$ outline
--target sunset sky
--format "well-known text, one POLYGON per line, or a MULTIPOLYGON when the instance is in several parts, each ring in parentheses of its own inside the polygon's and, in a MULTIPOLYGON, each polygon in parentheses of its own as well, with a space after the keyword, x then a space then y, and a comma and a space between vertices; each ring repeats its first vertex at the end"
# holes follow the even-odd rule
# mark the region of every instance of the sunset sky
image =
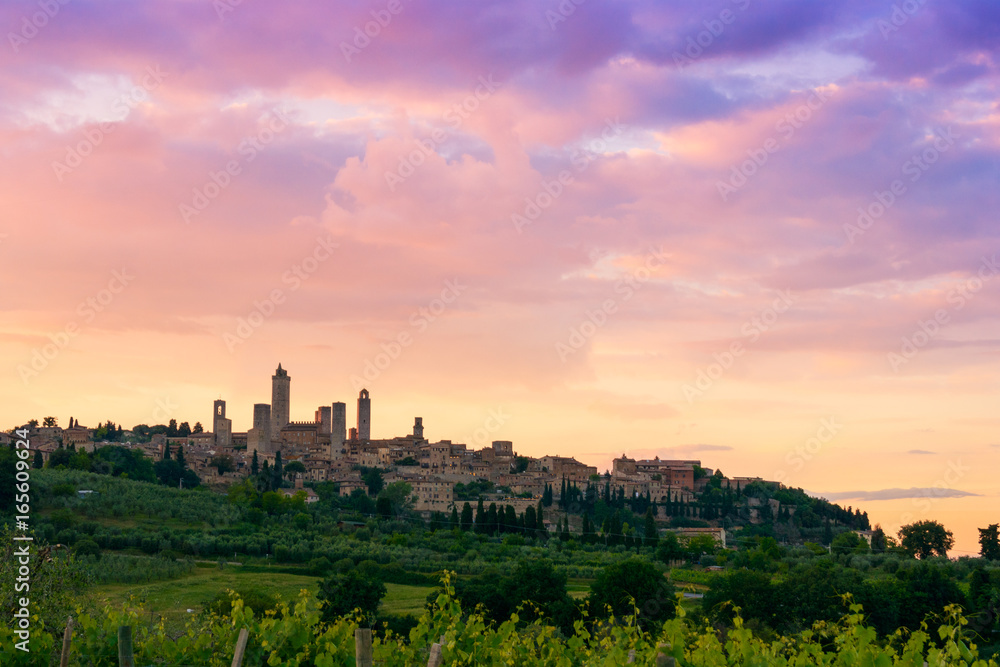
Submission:
POLYGON ((939 519, 957 534, 956 553, 978 552, 976 528, 1000 521, 1000 108, 1000 6, 993 0, 695 1, 508 0, 469 2, 398 0, 331 2, 11 0, 0 4, 0 274, 1 427, 51 415, 84 423, 210 422, 213 399, 225 398, 235 431, 250 427, 253 403, 270 401, 270 377, 279 361, 291 376, 292 420, 307 420, 321 403, 347 402, 350 422, 361 385, 372 393, 373 438, 406 434, 421 415, 428 437, 480 445, 511 439, 519 454, 567 454, 604 469, 616 455, 695 458, 728 474, 776 479, 866 510, 888 530, 918 519, 939 519))

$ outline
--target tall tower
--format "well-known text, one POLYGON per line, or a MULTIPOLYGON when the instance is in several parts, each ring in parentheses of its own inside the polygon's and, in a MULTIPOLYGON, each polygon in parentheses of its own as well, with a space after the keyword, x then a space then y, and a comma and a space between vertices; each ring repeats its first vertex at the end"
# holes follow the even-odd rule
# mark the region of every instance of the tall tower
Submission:
POLYGON ((415 420, 413 428, 413 436, 418 439, 424 439, 423 430, 422 417, 415 417, 415 420))
POLYGON ((213 425, 212 429, 215 447, 227 447, 231 446, 231 420, 226 417, 226 405, 225 401, 220 399, 215 401, 213 407, 213 425))
POLYGON ((371 401, 367 389, 362 389, 359 394, 357 412, 357 423, 358 439, 364 441, 370 439, 371 401))
POLYGON ((282 428, 288 425, 290 416, 290 378, 287 371, 283 370, 280 363, 272 377, 271 423, 271 437, 278 438, 282 428))
POLYGON ((346 408, 346 404, 342 402, 334 402, 331 407, 331 458, 338 458, 347 436, 346 408))
POLYGON ((315 413, 315 421, 320 425, 319 434, 328 435, 331 433, 331 406, 319 406, 315 413))
POLYGON ((272 415, 271 406, 267 404, 254 404, 253 417, 253 427, 248 433, 248 442, 247 453, 251 454, 255 451, 261 454, 267 454, 271 452, 271 435, 272 415))

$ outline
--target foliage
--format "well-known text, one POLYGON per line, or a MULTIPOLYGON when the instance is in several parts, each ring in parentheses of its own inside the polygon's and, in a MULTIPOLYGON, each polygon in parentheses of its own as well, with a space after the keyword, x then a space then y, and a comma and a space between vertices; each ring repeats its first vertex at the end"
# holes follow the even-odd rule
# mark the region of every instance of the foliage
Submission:
POLYGON ((979 539, 982 557, 991 560, 1000 560, 1000 524, 990 524, 986 529, 979 529, 980 538, 979 539))
MULTIPOLYGON (((824 667, 921 667, 925 660, 929 667, 998 667, 995 661, 982 660, 964 629, 968 622, 953 605, 917 631, 879 640, 874 630, 866 625, 862 605, 850 604, 845 615, 832 622, 820 622, 798 635, 766 638, 754 634, 737 615, 725 635, 691 621, 682 614, 645 632, 632 616, 576 622, 568 635, 543 620, 526 624, 517 614, 499 623, 490 623, 480 614, 462 607, 447 576, 441 593, 404 638, 390 633, 374 637, 373 649, 377 662, 388 667, 426 664, 430 644, 440 642, 444 665, 542 665, 611 667, 628 663, 631 651, 636 665, 654 665, 658 653, 665 652, 685 666, 824 667)), ((274 613, 256 614, 239 599, 234 599, 228 616, 208 615, 191 619, 181 636, 169 635, 162 623, 150 626, 144 621, 141 606, 79 613, 73 635, 73 665, 79 665, 81 656, 91 664, 117 664, 116 632, 119 625, 132 625, 136 664, 229 666, 240 628, 250 631, 244 665, 312 665, 319 667, 354 665, 354 633, 359 621, 351 616, 324 622, 317 600, 305 590, 293 603, 279 602, 274 613)), ((31 654, 13 650, 14 638, 7 624, 0 627, 0 663, 13 666, 47 666, 55 644, 50 634, 34 634, 31 654)))
POLYGON ((336 618, 350 614, 359 609, 363 618, 373 619, 386 592, 384 584, 377 578, 365 575, 360 571, 355 569, 344 573, 333 573, 320 583, 318 598, 321 602, 322 619, 327 622, 333 622, 336 618))
POLYGON ((922 559, 926 559, 935 555, 942 556, 947 556, 947 551, 954 546, 954 539, 951 531, 947 531, 943 525, 936 521, 926 520, 903 526, 898 533, 900 544, 903 550, 911 556, 922 559))
POLYGON ((592 586, 588 600, 591 613, 603 618, 609 615, 626 616, 635 613, 640 624, 647 630, 674 616, 675 612, 674 598, 675 589, 658 568, 648 561, 635 558, 607 566, 598 576, 592 586))

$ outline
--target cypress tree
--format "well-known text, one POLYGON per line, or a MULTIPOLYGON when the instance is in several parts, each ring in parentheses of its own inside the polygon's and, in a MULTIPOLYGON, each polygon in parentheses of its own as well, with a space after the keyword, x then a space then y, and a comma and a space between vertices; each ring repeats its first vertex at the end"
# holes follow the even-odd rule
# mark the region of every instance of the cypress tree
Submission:
POLYGON ((515 533, 520 532, 521 527, 518 523, 518 516, 513 506, 507 505, 505 509, 505 523, 509 532, 515 533))
POLYGON ((459 528, 459 517, 457 509, 454 505, 451 513, 449 522, 451 530, 455 530, 459 528))
POLYGON ((252 459, 251 464, 251 475, 256 476, 259 472, 259 464, 257 450, 254 450, 252 459))
POLYGON ((473 510, 471 504, 465 501, 461 515, 461 525, 460 523, 461 530, 466 532, 472 529, 473 523, 473 510))
POLYGON ((475 518, 475 532, 478 534, 485 534, 487 517, 482 498, 480 497, 478 501, 475 518))
POLYGON ((524 517, 524 532, 526 536, 534 536, 536 529, 536 515, 534 507, 529 505, 526 509, 523 515, 524 517))
POLYGON ((644 520, 644 528, 645 544, 648 546, 654 547, 658 541, 658 533, 652 507, 647 509, 644 520))
POLYGON ((487 513, 486 530, 487 534, 494 535, 497 533, 498 527, 498 517, 496 503, 491 503, 487 513))

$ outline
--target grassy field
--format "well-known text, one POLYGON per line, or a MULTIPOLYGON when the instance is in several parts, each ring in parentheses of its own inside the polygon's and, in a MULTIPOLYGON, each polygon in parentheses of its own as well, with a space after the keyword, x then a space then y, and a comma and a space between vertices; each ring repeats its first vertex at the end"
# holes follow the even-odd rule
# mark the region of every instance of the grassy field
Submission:
POLYGON ((594 581, 590 579, 572 578, 567 579, 567 590, 570 597, 576 600, 586 598, 589 594, 591 585, 594 581))
POLYGON ((407 614, 418 616, 423 612, 427 597, 435 587, 403 585, 388 583, 385 584, 387 591, 386 597, 382 600, 381 610, 389 613, 401 615, 407 614))
POLYGON ((112 584, 95 587, 91 593, 91 599, 99 605, 108 604, 119 605, 132 597, 143 604, 144 610, 154 618, 163 616, 169 629, 181 629, 188 617, 198 613, 219 592, 228 588, 255 588, 278 595, 286 601, 292 601, 303 587, 316 592, 319 578, 310 576, 302 576, 279 573, 269 574, 241 572, 239 568, 219 569, 215 567, 206 568, 198 567, 190 575, 182 578, 141 585, 121 584, 112 584))
MULTIPOLYGON (((180 630, 188 618, 196 614, 221 591, 230 588, 254 588, 280 596, 285 601, 292 601, 303 587, 316 593, 319 577, 277 573, 247 572, 236 566, 220 570, 216 567, 197 567, 191 575, 178 579, 139 585, 112 584, 95 587, 91 593, 91 600, 100 606, 107 604, 118 606, 132 597, 141 603, 152 620, 162 616, 170 630, 180 630)), ((387 594, 382 603, 382 609, 389 613, 418 615, 422 612, 427 595, 432 591, 432 587, 391 584, 386 584, 387 594)))

